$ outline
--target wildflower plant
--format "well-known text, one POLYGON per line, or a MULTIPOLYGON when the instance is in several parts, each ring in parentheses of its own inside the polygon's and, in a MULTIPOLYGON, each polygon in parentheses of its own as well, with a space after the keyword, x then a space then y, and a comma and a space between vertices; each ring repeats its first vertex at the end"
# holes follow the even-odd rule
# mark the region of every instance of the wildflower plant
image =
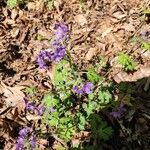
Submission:
POLYGON ((119 53, 118 59, 118 63, 123 66, 124 70, 127 71, 134 71, 136 69, 137 63, 126 54, 122 53, 120 55, 119 53))
POLYGON ((16 149, 17 150, 21 150, 25 148, 33 150, 36 148, 36 137, 34 133, 33 132, 32 128, 28 127, 26 127, 24 128, 19 131, 19 135, 17 140, 16 149))
MULTIPOLYGON (((43 121, 51 127, 53 128, 54 133, 58 135, 61 138, 67 141, 70 140, 73 135, 78 132, 84 130, 90 126, 89 121, 90 123, 90 115, 97 112, 106 105, 111 102, 112 98, 112 96, 109 90, 105 90, 105 87, 98 87, 94 89, 94 83, 97 84, 99 80, 94 80, 94 82, 89 81, 78 75, 82 74, 73 68, 75 67, 71 67, 69 62, 66 60, 61 60, 56 66, 54 78, 54 89, 50 93, 46 94, 42 101, 42 102, 46 109, 43 116, 43 121)), ((98 73, 94 72, 98 79, 98 73)))
MULTIPOLYGON (((45 93, 41 101, 41 104, 36 104, 25 100, 26 110, 34 114, 41 116, 41 123, 48 125, 51 129, 51 134, 57 136, 62 139, 66 142, 71 140, 74 135, 79 132, 88 129, 92 129, 92 133, 94 138, 100 137, 100 139, 107 140, 111 137, 113 132, 111 127, 108 126, 106 122, 99 117, 99 115, 96 115, 99 111, 107 105, 111 103, 113 99, 112 93, 110 89, 111 84, 102 84, 102 82, 105 83, 105 79, 101 77, 97 71, 99 67, 98 63, 96 68, 88 68, 83 72, 77 69, 77 68, 70 60, 66 54, 67 45, 67 41, 69 38, 69 33, 67 25, 63 24, 56 24, 55 27, 54 37, 50 44, 51 48, 46 50, 41 50, 37 58, 37 62, 40 68, 46 70, 52 62, 55 64, 54 78, 52 80, 53 86, 52 90, 45 93), (93 118, 97 119, 93 122, 93 118), (95 132, 98 131, 98 133, 95 132)), ((26 91, 32 95, 34 90, 28 88, 26 91)), ((34 139, 35 137, 31 138, 34 139)))

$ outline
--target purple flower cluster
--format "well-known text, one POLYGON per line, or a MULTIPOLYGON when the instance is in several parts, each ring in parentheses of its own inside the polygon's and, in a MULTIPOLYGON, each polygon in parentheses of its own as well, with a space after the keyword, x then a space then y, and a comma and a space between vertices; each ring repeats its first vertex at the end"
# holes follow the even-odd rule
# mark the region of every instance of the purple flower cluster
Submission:
POLYGON ((31 137, 30 143, 31 147, 31 150, 34 150, 36 146, 36 137, 32 132, 32 135, 31 132, 33 131, 32 128, 27 127, 25 128, 24 128, 19 131, 19 135, 17 140, 16 149, 17 150, 22 150, 24 145, 25 140, 28 134, 31 134, 31 137))
POLYGON ((43 105, 39 105, 37 108, 38 112, 38 115, 42 116, 43 115, 45 111, 45 107, 43 105))
POLYGON ((64 24, 56 24, 55 27, 55 37, 52 43, 51 43, 54 50, 52 51, 46 50, 48 51, 44 50, 41 50, 38 56, 37 61, 38 64, 41 69, 46 69, 48 68, 48 64, 46 63, 51 62, 57 62, 64 58, 66 49, 62 44, 64 40, 65 41, 68 37, 68 27, 64 24))
POLYGON ((37 61, 38 64, 41 69, 47 69, 47 60, 48 62, 51 58, 51 56, 48 51, 42 50, 41 50, 38 56, 37 61))
POLYGON ((52 43, 52 45, 56 46, 57 45, 58 45, 62 42, 66 40, 68 37, 68 31, 69 31, 67 26, 64 24, 55 24, 55 39, 52 43))
POLYGON ((126 113, 126 108, 125 110, 124 105, 121 104, 118 108, 117 111, 111 112, 110 115, 111 115, 115 118, 121 118, 121 116, 122 116, 125 111, 126 113))
POLYGON ((144 41, 145 41, 149 42, 148 37, 149 34, 150 36, 150 32, 149 32, 145 30, 143 30, 142 32, 141 30, 141 35, 144 41))
POLYGON ((73 87, 73 91, 78 94, 87 94, 91 93, 93 85, 91 82, 85 82, 82 87, 83 88, 79 88, 78 86, 73 87))
POLYGON ((45 108, 43 105, 38 105, 40 106, 36 107, 35 104, 31 103, 28 102, 26 98, 24 98, 24 102, 27 110, 33 112, 34 113, 38 112, 36 113, 41 116, 44 114, 45 108))
MULTIPOLYGON (((23 100, 25 104, 27 110, 32 112, 41 116, 43 115, 46 109, 44 106, 44 105, 41 104, 37 106, 36 107, 34 103, 29 103, 27 99, 25 97, 24 100, 23 100)), ((52 106, 51 108, 50 106, 49 113, 51 113, 55 112, 55 110, 52 106)))

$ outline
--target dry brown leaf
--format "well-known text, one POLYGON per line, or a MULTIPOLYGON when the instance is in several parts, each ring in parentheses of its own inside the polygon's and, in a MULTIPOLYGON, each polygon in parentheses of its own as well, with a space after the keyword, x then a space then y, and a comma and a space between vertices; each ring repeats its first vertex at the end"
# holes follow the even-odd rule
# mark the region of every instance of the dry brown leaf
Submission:
POLYGON ((15 26, 15 21, 12 19, 7 19, 9 18, 5 19, 6 20, 2 23, 15 26))
POLYGON ((62 5, 62 1, 61 0, 57 0, 56 2, 55 0, 53 4, 57 11, 60 13, 60 9, 59 11, 60 7, 61 3, 62 5))
POLYGON ((51 68, 47 71, 47 74, 50 78, 52 82, 53 83, 55 72, 56 64, 52 64, 51 68))
POLYGON ((15 20, 18 14, 18 10, 17 9, 13 9, 11 12, 11 17, 14 21, 15 20))
POLYGON ((118 12, 113 13, 113 16, 118 19, 122 19, 122 18, 126 17, 126 14, 122 14, 120 11, 116 11, 118 12))
POLYGON ((96 55, 97 51, 98 51, 96 47, 92 48, 90 48, 85 57, 85 59, 89 61, 90 59, 91 61, 92 57, 96 55))
POLYGON ((20 28, 15 28, 11 31, 11 35, 14 39, 15 38, 18 36, 20 30, 18 29, 20 28))
POLYGON ((31 10, 35 10, 36 8, 35 2, 28 2, 27 6, 29 11, 31 10))
POLYGON ((113 27, 109 27, 111 28, 107 28, 102 34, 103 39, 106 35, 107 37, 107 33, 108 35, 113 29, 113 27))
POLYGON ((148 78, 150 75, 150 65, 146 67, 142 67, 134 73, 133 74, 129 74, 123 71, 118 72, 117 70, 112 74, 114 74, 113 78, 117 83, 124 82, 134 82, 140 79, 144 78, 148 78), (119 73, 114 73, 117 72, 119 73))
POLYGON ((6 97, 5 102, 7 107, 8 107, 12 106, 11 107, 15 106, 21 101, 22 101, 25 96, 23 92, 21 90, 25 88, 26 87, 21 86, 17 86, 17 85, 13 87, 6 86, 2 81, 0 85, 0 90, 5 97, 6 97))
POLYGON ((77 15, 74 17, 76 22, 80 25, 82 26, 86 24, 87 24, 87 20, 83 14, 78 14, 80 15, 77 15))
POLYGON ((121 27, 127 31, 135 31, 135 26, 131 25, 133 24, 128 24, 126 23, 121 27))
POLYGON ((26 116, 27 120, 32 121, 30 120, 35 120, 33 121, 41 119, 41 116, 36 116, 31 114, 26 116))

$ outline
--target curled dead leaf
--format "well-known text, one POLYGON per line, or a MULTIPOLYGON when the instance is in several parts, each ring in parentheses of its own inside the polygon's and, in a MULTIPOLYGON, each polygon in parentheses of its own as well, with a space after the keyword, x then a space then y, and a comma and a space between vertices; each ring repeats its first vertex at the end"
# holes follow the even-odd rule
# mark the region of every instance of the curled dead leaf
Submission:
POLYGON ((96 55, 98 50, 97 49, 95 46, 94 48, 90 48, 85 57, 85 59, 89 61, 90 59, 91 61, 92 57, 96 55))
POLYGON ((113 15, 116 19, 120 19, 119 20, 124 18, 125 16, 126 18, 126 14, 122 14, 120 11, 116 11, 118 12, 113 13, 113 15))
POLYGON ((80 25, 82 26, 86 24, 87 24, 87 20, 83 14, 78 14, 80 15, 77 15, 74 17, 76 22, 80 25))
POLYGON ((148 78, 150 75, 150 65, 145 67, 144 66, 140 67, 137 71, 132 74, 129 74, 124 71, 119 71, 116 69, 113 73, 113 78, 117 83, 124 82, 134 82, 140 79, 144 78, 148 78))
POLYGON ((11 12, 11 17, 14 21, 16 19, 18 14, 18 10, 17 9, 13 9, 11 12))
POLYGON ((23 92, 21 90, 25 88, 26 87, 21 86, 17 86, 17 85, 13 87, 10 87, 6 85, 1 81, 0 86, 0 90, 2 93, 0 94, 2 94, 6 97, 5 102, 7 107, 11 107, 9 106, 13 107, 17 105, 20 101, 22 101, 25 96, 23 92))

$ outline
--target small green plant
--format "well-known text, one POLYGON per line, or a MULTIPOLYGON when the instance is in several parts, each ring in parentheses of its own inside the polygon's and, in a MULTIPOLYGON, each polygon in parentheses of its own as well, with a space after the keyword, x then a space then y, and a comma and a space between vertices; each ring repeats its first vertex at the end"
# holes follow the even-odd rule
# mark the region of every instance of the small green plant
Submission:
POLYGON ((11 8, 12 8, 16 7, 18 3, 17 2, 19 1, 15 0, 7 0, 7 6, 11 8))
MULTIPOLYGON (((54 80, 54 90, 50 93, 45 95, 42 101, 42 102, 46 109, 44 114, 43 117, 43 121, 47 124, 51 126, 53 128, 54 134, 57 134, 58 136, 66 141, 70 140, 73 135, 78 132, 85 130, 89 125, 90 119, 90 115, 96 113, 102 108, 106 105, 111 102, 112 98, 112 96, 107 88, 103 87, 99 87, 89 93, 90 94, 84 95, 80 94, 75 96, 75 94, 73 91, 73 87, 77 85, 82 83, 84 80, 80 75, 74 68, 70 66, 70 63, 66 60, 61 60, 56 66, 54 80)), ((89 69, 86 74, 89 81, 94 81, 92 82, 96 84, 99 82, 100 78, 98 74, 93 69, 89 69)))
POLYGON ((36 93, 35 88, 36 87, 29 86, 31 87, 27 87, 25 90, 25 93, 29 95, 30 96, 32 96, 36 93))
POLYGON ((107 122, 102 120, 97 114, 92 114, 90 117, 90 121, 92 133, 93 138, 96 139, 100 139, 106 141, 108 140, 112 137, 113 133, 113 129, 109 126, 108 126, 107 122))
POLYGON ((143 41, 141 43, 141 47, 146 50, 150 51, 150 43, 143 41))
POLYGON ((50 10, 52 10, 53 9, 55 0, 44 0, 44 1, 46 5, 49 9, 50 10))
POLYGON ((98 81, 102 79, 102 77, 96 72, 94 68, 89 68, 91 69, 88 69, 86 74, 89 81, 90 81, 94 84, 98 82, 98 81))
POLYGON ((126 54, 122 53, 118 56, 118 63, 122 65, 125 71, 134 71, 136 69, 137 63, 126 54))
POLYGON ((142 12, 146 15, 149 15, 150 13, 150 9, 147 9, 142 12))
POLYGON ((27 0, 7 0, 7 6, 11 8, 17 7, 18 4, 25 4, 23 3, 27 2, 27 0))

